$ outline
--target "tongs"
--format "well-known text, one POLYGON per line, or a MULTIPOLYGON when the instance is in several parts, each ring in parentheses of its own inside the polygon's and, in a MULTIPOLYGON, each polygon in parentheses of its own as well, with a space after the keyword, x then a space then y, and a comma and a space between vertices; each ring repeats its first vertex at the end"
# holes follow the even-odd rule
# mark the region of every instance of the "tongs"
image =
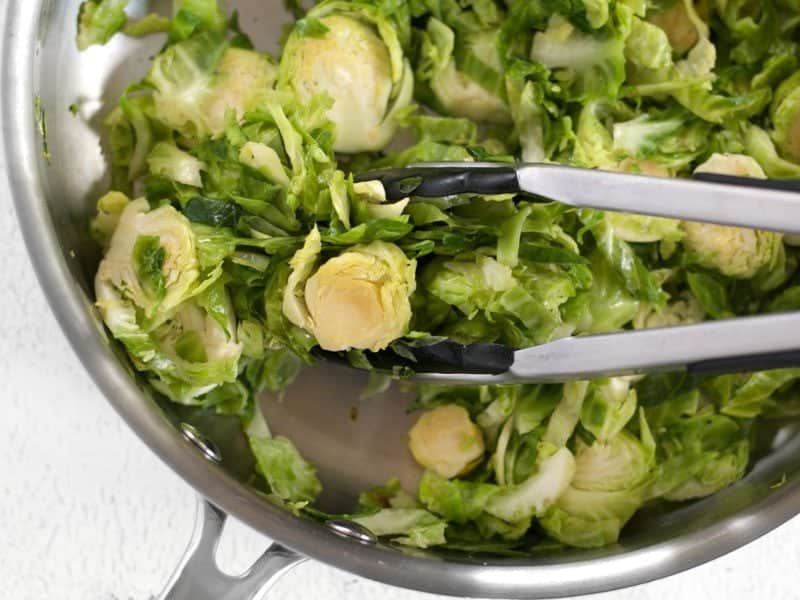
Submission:
MULTIPOLYGON (((519 350, 498 344, 480 343, 465 346, 448 340, 425 346, 406 347, 400 355, 393 351, 370 353, 369 360, 375 368, 387 370, 407 369, 418 380, 471 384, 553 382, 660 371, 686 370, 691 374, 711 374, 762 370, 800 366, 800 312, 719 320, 690 325, 570 337, 519 350)), ((357 178, 362 181, 377 180, 383 184, 388 201, 452 196, 460 194, 522 194, 549 201, 555 200, 574 207, 589 208, 800 234, 800 181, 755 179, 698 172, 693 179, 661 178, 548 164, 460 163, 423 163, 407 167, 364 173, 357 178)), ((342 360, 342 355, 322 352, 326 357, 342 360)))

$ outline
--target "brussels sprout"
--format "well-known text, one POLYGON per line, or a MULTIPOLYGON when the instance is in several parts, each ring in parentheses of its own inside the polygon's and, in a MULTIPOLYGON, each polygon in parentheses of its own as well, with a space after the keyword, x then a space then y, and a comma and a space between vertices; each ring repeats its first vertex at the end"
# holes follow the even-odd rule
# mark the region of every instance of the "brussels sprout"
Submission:
POLYGON ((79 50, 85 50, 93 45, 102 45, 108 42, 114 34, 121 30, 128 20, 125 11, 129 0, 86 0, 81 4, 79 13, 77 43, 79 50))
POLYGON ((575 474, 569 486, 539 521, 547 533, 561 542, 578 547, 598 547, 616 542, 622 528, 644 501, 647 490, 651 483, 655 459, 655 444, 642 411, 640 414, 641 440, 626 431, 622 431, 606 442, 596 441, 590 445, 578 440, 576 445, 575 474))
POLYGON ((590 289, 580 294, 565 305, 564 316, 565 321, 572 323, 579 333, 598 333, 619 330, 636 316, 641 303, 628 292, 622 279, 602 255, 595 253, 591 258, 592 282, 590 289))
MULTIPOLYGON (((554 15, 550 20, 546 30, 535 35, 533 41, 530 54, 532 60, 564 74, 566 79, 572 83, 571 95, 576 99, 583 99, 596 97, 611 98, 616 96, 624 79, 625 73, 624 39, 627 34, 622 24, 614 30, 591 34, 583 33, 559 15, 554 15)), ((618 11, 627 11, 625 7, 617 6, 618 11)))
POLYGON ((239 157, 240 162, 256 170, 273 182, 288 188, 291 182, 289 176, 276 151, 265 144, 249 141, 242 146, 239 157))
POLYGON ((419 499, 428 509, 450 521, 458 523, 465 523, 479 517, 483 511, 488 499, 498 491, 498 486, 486 483, 443 478, 426 469, 419 483, 419 499))
POLYGON ((551 415, 544 435, 542 440, 557 447, 565 446, 572 435, 579 421, 582 407, 590 382, 582 381, 564 383, 562 398, 551 415))
POLYGON ((159 358, 146 365, 146 369, 155 371, 159 378, 152 380, 154 387, 175 401, 189 404, 197 397, 210 391, 221 384, 235 382, 238 374, 238 362, 242 352, 242 345, 236 340, 236 326, 232 308, 226 292, 221 284, 215 289, 211 287, 209 292, 181 304, 166 322, 151 332, 150 336, 159 351, 159 358))
POLYGON ((423 413, 409 432, 409 448, 415 460, 441 477, 448 479, 468 473, 480 462, 485 450, 483 437, 480 429, 471 421, 468 413, 463 407, 453 404, 447 404, 423 413))
POLYGON ((772 139, 766 131, 754 125, 745 126, 745 151, 761 165, 769 177, 776 178, 800 178, 800 166, 779 156, 772 139))
POLYGON ((392 539, 392 541, 400 544, 422 548, 440 545, 446 542, 445 533, 447 522, 424 509, 412 508, 386 508, 373 514, 352 517, 351 520, 361 525, 377 536, 400 536, 392 539))
POLYGON ((140 199, 126 204, 120 215, 95 279, 97 306, 112 335, 124 344, 137 368, 152 373, 155 387, 177 402, 189 403, 221 384, 234 382, 238 374, 238 361, 243 348, 236 340, 237 329, 232 306, 225 288, 219 281, 221 266, 201 276, 194 233, 187 219, 169 205, 151 211, 146 200, 140 199))
POLYGON ((687 291, 678 299, 669 303, 661 309, 645 306, 640 310, 633 322, 635 329, 641 329, 691 324, 703 321, 705 314, 703 307, 694 295, 687 291))
MULTIPOLYGON (((783 251, 782 234, 713 224, 690 222, 682 222, 686 236, 683 243, 696 262, 702 266, 714 269, 727 276, 742 279, 752 278, 763 269, 770 269, 776 266, 783 251)), ((695 172, 707 172, 761 178, 766 177, 758 163, 751 157, 745 155, 725 154, 714 154, 703 164, 698 167, 695 172)))
POLYGON ((303 247, 296 252, 290 261, 291 272, 286 284, 282 301, 282 313, 291 323, 308 331, 313 330, 313 323, 304 299, 304 286, 314 270, 315 265, 322 248, 321 236, 316 226, 306 237, 303 247))
POLYGON ((630 379, 626 377, 615 377, 591 383, 591 388, 581 407, 580 414, 581 424, 601 442, 605 442, 617 436, 636 412, 637 402, 636 390, 630 389, 630 379))
POLYGON ((669 500, 678 501, 710 495, 740 479, 744 474, 749 461, 749 444, 746 430, 735 419, 712 413, 681 419, 670 425, 659 436, 659 460, 658 477, 648 492, 650 497, 663 497, 669 500))
POLYGON ((334 151, 350 153, 380 150, 389 142, 396 130, 395 114, 411 102, 413 94, 413 75, 392 24, 368 4, 335 2, 321 5, 309 13, 307 18, 318 20, 323 30, 314 35, 303 35, 295 28, 285 46, 280 64, 279 85, 293 91, 302 103, 308 103, 314 95, 327 94, 335 101, 327 114, 335 127, 334 151))
POLYGON ((447 114, 491 123, 508 123, 511 119, 508 107, 500 95, 502 88, 493 84, 502 81, 503 70, 496 47, 496 31, 470 32, 467 37, 469 38, 471 66, 483 76, 476 80, 458 68, 453 54, 455 47, 455 32, 436 18, 431 18, 428 22, 421 52, 423 56, 418 72, 419 80, 427 82, 440 108, 447 114))
POLYGON ((316 499, 323 488, 317 476, 315 468, 306 461, 292 442, 284 437, 272 435, 259 405, 256 401, 253 417, 245 429, 249 444, 255 458, 258 468, 266 480, 273 495, 286 502, 306 504, 316 499))
POLYGON ((394 244, 377 241, 366 245, 356 246, 327 261, 312 274, 315 260, 320 250, 319 234, 315 229, 306 240, 306 244, 291 261, 292 271, 284 293, 283 312, 290 321, 314 335, 322 349, 334 351, 357 349, 381 350, 407 332, 411 316, 410 296, 415 288, 415 261, 407 259, 404 253, 394 244))
MULTIPOLYGON (((607 212, 604 217, 610 225, 616 237, 627 242, 642 243, 663 242, 670 244, 680 241, 684 236, 679 220, 617 212, 607 212)), ((624 159, 615 170, 636 173, 658 177, 669 177, 670 173, 668 169, 650 160, 640 160, 624 159)))
POLYGON ((676 53, 681 55, 692 49, 697 43, 702 35, 697 26, 704 28, 698 21, 698 17, 693 6, 693 0, 673 0, 664 10, 648 11, 647 18, 649 22, 659 27, 665 32, 671 46, 676 53))
POLYGON ((638 18, 634 18, 632 22, 631 31, 625 43, 625 52, 628 63, 644 69, 663 69, 672 65, 672 50, 668 36, 663 29, 656 25, 649 23, 638 18))
POLYGON ((98 200, 97 207, 97 214, 91 222, 90 229, 93 239, 103 246, 106 249, 117 226, 121 215, 131 200, 124 194, 120 192, 111 191, 98 200))
POLYGON ((115 311, 121 304, 130 305, 143 313, 148 322, 157 325, 164 321, 175 308, 188 297, 197 283, 200 274, 193 231, 188 220, 169 205, 150 211, 146 199, 138 199, 128 204, 122 212, 106 253, 98 269, 95 281, 98 305, 110 329, 114 332, 115 311))
POLYGON ((800 161, 800 73, 796 73, 780 85, 775 93, 775 97, 771 108, 771 112, 774 128, 772 136, 778 148, 784 155, 793 160, 800 161))
POLYGON ((227 111, 233 111, 240 120, 247 111, 254 110, 274 86, 277 70, 268 57, 253 51, 228 47, 222 36, 209 33, 203 33, 169 47, 154 60, 146 81, 154 88, 154 116, 164 124, 190 138, 220 134, 225 128, 227 111))
POLYGON ((182 184, 198 188, 203 188, 201 171, 206 170, 206 165, 195 157, 188 153, 179 149, 173 144, 165 142, 159 142, 152 149, 146 159, 149 168, 152 174, 162 176, 182 184))
POLYGON ((568 488, 576 469, 575 460, 571 452, 563 447, 540 460, 537 471, 526 480, 518 485, 503 487, 487 501, 485 510, 489 514, 510 523, 518 522, 530 517, 543 515, 551 505, 557 501, 568 488))

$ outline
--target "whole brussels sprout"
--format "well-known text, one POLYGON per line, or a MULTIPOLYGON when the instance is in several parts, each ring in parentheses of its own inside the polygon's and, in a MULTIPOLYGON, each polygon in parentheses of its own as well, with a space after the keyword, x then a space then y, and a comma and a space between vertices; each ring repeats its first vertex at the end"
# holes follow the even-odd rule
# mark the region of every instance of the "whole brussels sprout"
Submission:
POLYGON ((442 477, 447 479, 465 474, 477 465, 483 455, 485 448, 481 430, 470 418, 468 412, 463 407, 453 404, 448 404, 434 409, 423 414, 409 432, 409 448, 414 458, 418 463, 442 477))
POLYGON ((381 150, 390 140, 396 131, 395 113, 410 104, 413 96, 413 76, 409 62, 403 56, 403 51, 394 28, 373 7, 356 3, 343 5, 339 12, 338 3, 321 5, 310 12, 307 18, 317 19, 324 31, 314 35, 302 34, 295 29, 286 43, 279 68, 279 86, 293 91, 302 103, 309 102, 312 97, 319 94, 328 94, 334 102, 327 115, 334 125, 334 151, 351 153, 381 150))
MULTIPOLYGON (((763 269, 777 265, 783 251, 782 234, 707 223, 683 222, 682 226, 686 234, 683 244, 698 264, 707 268, 714 269, 727 276, 740 279, 750 279, 763 269)), ((763 170, 755 160, 749 156, 736 154, 714 154, 694 171, 698 173, 706 172, 749 177, 766 178, 763 170)))

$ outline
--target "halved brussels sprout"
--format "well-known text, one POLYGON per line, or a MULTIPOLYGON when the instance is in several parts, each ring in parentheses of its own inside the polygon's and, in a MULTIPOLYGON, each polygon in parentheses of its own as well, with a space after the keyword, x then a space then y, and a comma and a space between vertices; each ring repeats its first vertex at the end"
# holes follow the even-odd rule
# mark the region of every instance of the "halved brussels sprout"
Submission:
POLYGON ((316 19, 323 30, 312 34, 302 33, 295 27, 285 46, 280 64, 279 85, 293 91, 302 103, 307 103, 317 94, 328 94, 335 102, 326 114, 335 126, 334 151, 350 153, 380 150, 389 142, 396 130, 395 114, 410 103, 413 95, 413 75, 409 62, 405 59, 395 28, 372 6, 367 4, 334 2, 322 4, 308 14, 307 19, 316 19))
POLYGON ((292 259, 292 271, 284 293, 283 313, 290 321, 314 335, 321 348, 332 351, 354 349, 381 350, 407 332, 411 316, 410 296, 415 288, 415 260, 409 260, 395 244, 378 241, 365 245, 355 246, 327 261, 314 272, 314 264, 321 249, 319 234, 316 230, 307 239, 305 246, 292 259))
POLYGON ((106 253, 98 269, 95 281, 98 304, 107 322, 113 321, 112 305, 118 302, 128 303, 140 311, 150 323, 159 324, 182 302, 188 297, 195 286, 200 274, 195 244, 195 237, 188 219, 169 205, 151 210, 146 199, 139 199, 129 203, 122 212, 106 253))
POLYGON ((120 215, 95 279, 96 304, 112 335, 123 343, 137 368, 152 374, 154 386, 175 401, 186 403, 222 384, 236 381, 242 346, 236 340, 236 324, 232 306, 225 288, 219 280, 221 267, 201 276, 194 233, 188 220, 169 205, 151 211, 145 198, 127 204, 120 215))
MULTIPOLYGON (((713 224, 692 222, 683 222, 682 226, 686 234, 683 244, 696 262, 702 266, 716 270, 727 276, 742 279, 753 278, 760 270, 772 268, 777 265, 783 252, 782 234, 713 224)), ((767 178, 763 170, 754 159, 746 155, 730 154, 714 154, 694 171, 699 173, 706 172, 760 178, 767 178)))
POLYGON ((651 23, 661 28, 666 34, 672 48, 677 54, 681 55, 687 52, 695 46, 701 37, 701 33, 698 28, 698 14, 707 15, 707 9, 702 2, 700 6, 695 8, 693 0, 673 0, 664 10, 648 11, 647 20, 651 23))
POLYGON ((485 448, 482 433, 476 424, 472 422, 466 409, 454 404, 448 404, 423 413, 409 432, 409 448, 415 460, 421 465, 446 479, 466 474, 478 464, 483 456, 485 448))
POLYGON ((771 114, 774 126, 772 136, 780 151, 789 158, 796 161, 800 161, 800 73, 796 73, 780 85, 775 93, 775 97, 771 109, 771 114))
POLYGON ((233 111, 239 119, 248 111, 256 108, 273 87, 276 79, 276 68, 267 56, 253 51, 229 47, 221 35, 203 33, 169 47, 154 59, 147 81, 154 89, 154 116, 164 124, 190 138, 219 134, 224 130, 226 112, 233 111))

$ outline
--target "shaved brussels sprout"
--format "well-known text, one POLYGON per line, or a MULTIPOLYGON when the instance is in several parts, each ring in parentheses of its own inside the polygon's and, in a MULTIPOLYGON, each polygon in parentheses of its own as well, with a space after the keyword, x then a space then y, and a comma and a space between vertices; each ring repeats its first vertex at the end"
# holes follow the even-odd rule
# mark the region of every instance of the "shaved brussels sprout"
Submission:
POLYGON ((91 234, 94 239, 106 249, 117 226, 119 219, 130 200, 126 195, 120 192, 110 191, 98 200, 97 207, 97 213, 90 225, 91 234))
POLYGON ((631 389, 631 380, 626 377, 614 377, 606 380, 594 382, 581 407, 580 414, 580 421, 583 427, 601 442, 606 442, 618 435, 627 424, 636 412, 637 404, 637 397, 636 390, 631 389))
POLYGON ((177 148, 174 144, 159 142, 153 148, 147 157, 147 163, 151 172, 182 184, 198 188, 202 188, 202 171, 207 169, 205 164, 192 155, 177 148))
MULTIPOLYGON (((463 386, 402 381, 420 415, 408 434, 409 453, 424 470, 415 496, 403 491, 398 480, 365 491, 347 514, 328 515, 315 503, 323 488, 314 468, 289 439, 272 435, 256 400, 262 392, 279 394, 326 349, 371 373, 363 397, 386 392, 394 377, 412 372, 414 349, 446 339, 457 344, 496 343, 519 349, 574 335, 669 326, 800 308, 799 254, 800 236, 575 207, 517 194, 462 193, 440 197, 415 197, 416 176, 402 182, 408 196, 390 200, 380 178, 364 181, 363 173, 427 162, 549 163, 657 177, 691 177, 692 171, 800 180, 799 0, 546 0, 321 1, 309 8, 291 3, 294 15, 277 61, 257 51, 237 20, 218 0, 174 0, 171 14, 129 19, 126 0, 84 0, 78 15, 78 46, 103 45, 115 35, 165 34, 144 80, 128 85, 105 119, 111 178, 88 229, 103 255, 95 278, 96 306, 112 337, 119 341, 149 389, 179 404, 187 420, 222 415, 240 420, 253 456, 240 475, 275 503, 300 516, 322 520, 346 518, 397 544, 480 555, 537 552, 556 544, 589 548, 616 542, 630 517, 649 501, 682 501, 713 494, 743 477, 753 453, 779 441, 761 419, 796 417, 800 369, 699 377, 674 372, 570 382, 463 386)), ((70 108, 79 120, 94 111, 70 108)))
POLYGON ((121 30, 128 20, 125 11, 129 0, 87 0, 81 4, 78 22, 78 28, 77 45, 80 50, 84 50, 94 45, 102 45, 108 42, 114 34, 121 30))
MULTIPOLYGON (((577 98, 613 97, 617 94, 625 75, 624 40, 627 33, 621 24, 616 31, 593 34, 584 33, 562 17, 555 15, 550 19, 546 30, 535 34, 529 58, 552 69, 562 70, 564 76, 574 87, 573 95, 577 98)), ((625 8, 618 5, 617 9, 627 17, 625 8)))
MULTIPOLYGON (((714 269, 727 276, 742 279, 752 278, 761 270, 776 267, 783 251, 782 234, 713 224, 690 222, 683 222, 682 226, 686 234, 683 244, 692 254, 696 262, 702 266, 714 269)), ((767 177, 760 166, 752 157, 744 155, 732 155, 714 154, 703 164, 698 167, 695 172, 707 172, 761 178, 767 177)))
POLYGON ((503 487, 488 500, 485 511, 489 514, 509 523, 517 522, 533 516, 542 516, 562 495, 567 490, 576 470, 575 458, 567 448, 560 448, 539 462, 538 470, 525 481, 517 485, 503 487))
POLYGON ((622 431, 607 441, 596 441, 590 445, 581 441, 577 443, 575 459, 575 474, 569 486, 546 513, 540 519, 540 523, 547 533, 561 542, 578 547, 598 547, 616 542, 622 528, 644 501, 647 488, 651 485, 655 460, 655 443, 645 420, 644 413, 640 413, 641 439, 636 439, 630 432, 622 431))
POLYGON ((483 436, 480 429, 471 420, 466 410, 460 406, 452 404, 438 407, 423 414, 409 432, 409 448, 415 460, 421 465, 443 478, 448 479, 468 473, 480 462, 485 450, 483 436))
POLYGON ((446 25, 433 17, 428 23, 421 51, 423 59, 418 70, 418 76, 420 80, 427 83, 441 109, 448 114, 480 121, 496 123, 510 123, 509 108, 500 95, 503 90, 492 84, 503 80, 500 75, 502 68, 496 48, 496 31, 471 32, 467 35, 470 46, 471 60, 480 63, 479 67, 474 65, 476 71, 480 71, 482 78, 477 81, 458 69, 454 55, 455 45, 455 33, 446 25))
POLYGON ((312 35, 293 30, 285 46, 280 65, 280 86, 294 92, 301 102, 308 102, 316 94, 327 94, 335 101, 327 114, 335 127, 334 150, 349 153, 380 150, 389 142, 397 127, 395 115, 410 103, 413 95, 413 75, 393 25, 368 4, 335 2, 321 5, 307 15, 307 19, 316 19, 321 26, 319 32, 312 35))
POLYGON ((650 497, 659 496, 676 501, 707 496, 729 485, 742 477, 749 461, 749 443, 746 430, 732 418, 716 414, 688 417, 669 425, 659 437, 659 450, 662 456, 659 462, 658 477, 649 493, 650 497))
POLYGON ((643 306, 633 322, 635 328, 640 329, 692 324, 702 321, 705 315, 703 307, 694 295, 686 291, 682 296, 661 309, 643 306))
POLYGON ((413 508, 385 508, 375 513, 352 518, 353 521, 366 528, 376 536, 393 536, 392 541, 400 544, 423 548, 444 544, 446 540, 445 535, 447 524, 444 520, 423 509, 413 508))

